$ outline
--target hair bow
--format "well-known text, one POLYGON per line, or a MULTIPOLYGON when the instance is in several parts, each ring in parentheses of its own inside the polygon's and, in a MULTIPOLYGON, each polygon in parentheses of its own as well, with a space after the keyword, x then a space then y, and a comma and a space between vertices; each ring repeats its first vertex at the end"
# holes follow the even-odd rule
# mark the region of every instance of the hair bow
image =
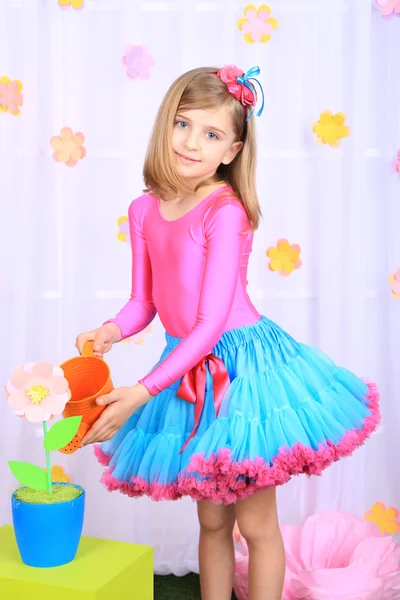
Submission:
MULTIPOLYGON (((257 99, 257 95, 256 90, 252 82, 253 80, 257 83, 261 91, 262 97, 262 103, 260 108, 256 114, 258 117, 262 114, 264 107, 264 94, 262 86, 260 82, 256 78, 260 73, 260 69, 258 66, 254 66, 242 75, 237 76, 237 82, 242 85, 244 85, 250 89, 254 95, 255 100, 257 99)), ((249 120, 253 114, 255 109, 255 105, 251 112, 247 117, 246 120, 249 120)))

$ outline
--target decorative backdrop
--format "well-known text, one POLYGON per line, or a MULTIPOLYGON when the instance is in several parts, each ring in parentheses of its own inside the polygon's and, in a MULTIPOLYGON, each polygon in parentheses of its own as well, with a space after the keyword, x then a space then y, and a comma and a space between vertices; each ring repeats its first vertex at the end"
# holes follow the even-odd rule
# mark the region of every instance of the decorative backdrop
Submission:
MULTIPOLYGON (((340 364, 377 382, 382 394, 383 424, 366 446, 327 470, 321 478, 297 477, 279 490, 280 519, 287 524, 301 524, 308 515, 327 509, 341 509, 399 531, 396 507, 400 505, 399 435, 400 287, 400 80, 398 73, 400 34, 400 0, 271 0, 271 6, 247 4, 238 0, 0 0, 0 268, 1 347, 0 380, 4 382, 16 366, 30 360, 58 364, 75 354, 74 341, 78 333, 95 327, 118 311, 129 295, 130 255, 126 215, 130 201, 142 192, 141 172, 146 146, 159 103, 171 82, 185 70, 203 65, 239 64, 244 70, 259 64, 266 100, 264 114, 257 121, 259 145, 258 186, 264 218, 256 235, 250 265, 248 290, 259 311, 280 324, 299 340, 318 346, 340 364)), ((197 529, 195 505, 189 500, 160 504, 109 493, 98 483, 102 470, 88 447, 71 456, 59 455, 60 474, 88 488, 86 534, 155 545, 157 573, 197 571, 197 529)), ((16 485, 6 467, 9 457, 41 463, 41 454, 32 457, 31 435, 40 435, 42 430, 14 417, 5 402, 0 402, 0 524, 10 521, 9 491, 16 485)), ((133 384, 156 363, 164 345, 164 332, 158 318, 144 331, 116 347, 108 356, 115 385, 133 384)))

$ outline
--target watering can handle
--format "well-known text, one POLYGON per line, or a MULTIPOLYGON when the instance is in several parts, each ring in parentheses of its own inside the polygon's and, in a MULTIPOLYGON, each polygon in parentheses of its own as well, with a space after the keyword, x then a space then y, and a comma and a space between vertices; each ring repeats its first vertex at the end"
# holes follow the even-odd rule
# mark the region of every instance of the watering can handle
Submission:
POLYGON ((88 340, 83 344, 82 355, 84 357, 92 357, 94 356, 93 347, 93 340, 88 340))

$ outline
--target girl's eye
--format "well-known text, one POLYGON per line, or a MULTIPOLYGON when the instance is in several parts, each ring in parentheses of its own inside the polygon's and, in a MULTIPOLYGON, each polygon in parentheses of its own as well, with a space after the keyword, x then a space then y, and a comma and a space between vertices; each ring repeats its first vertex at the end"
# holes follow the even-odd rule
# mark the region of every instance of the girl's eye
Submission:
POLYGON ((179 126, 177 127, 184 128, 187 126, 187 123, 183 121, 177 121, 177 123, 175 123, 179 126))
POLYGON ((208 132, 207 135, 208 137, 209 135, 209 139, 218 139, 218 137, 215 133, 211 132, 208 132))

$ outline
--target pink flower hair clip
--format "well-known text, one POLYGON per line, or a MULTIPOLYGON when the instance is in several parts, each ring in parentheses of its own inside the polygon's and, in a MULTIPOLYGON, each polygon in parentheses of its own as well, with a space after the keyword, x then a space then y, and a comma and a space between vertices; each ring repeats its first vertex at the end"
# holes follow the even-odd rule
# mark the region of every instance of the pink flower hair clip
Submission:
POLYGON ((257 99, 257 93, 252 81, 255 81, 259 86, 262 96, 262 103, 260 108, 257 112, 257 117, 262 114, 264 107, 264 93, 261 84, 256 78, 260 73, 260 68, 256 65, 244 73, 241 69, 234 65, 224 65, 216 74, 219 79, 227 85, 229 91, 235 98, 241 102, 245 108, 248 104, 254 108, 247 117, 246 120, 250 119, 254 112, 257 99))

